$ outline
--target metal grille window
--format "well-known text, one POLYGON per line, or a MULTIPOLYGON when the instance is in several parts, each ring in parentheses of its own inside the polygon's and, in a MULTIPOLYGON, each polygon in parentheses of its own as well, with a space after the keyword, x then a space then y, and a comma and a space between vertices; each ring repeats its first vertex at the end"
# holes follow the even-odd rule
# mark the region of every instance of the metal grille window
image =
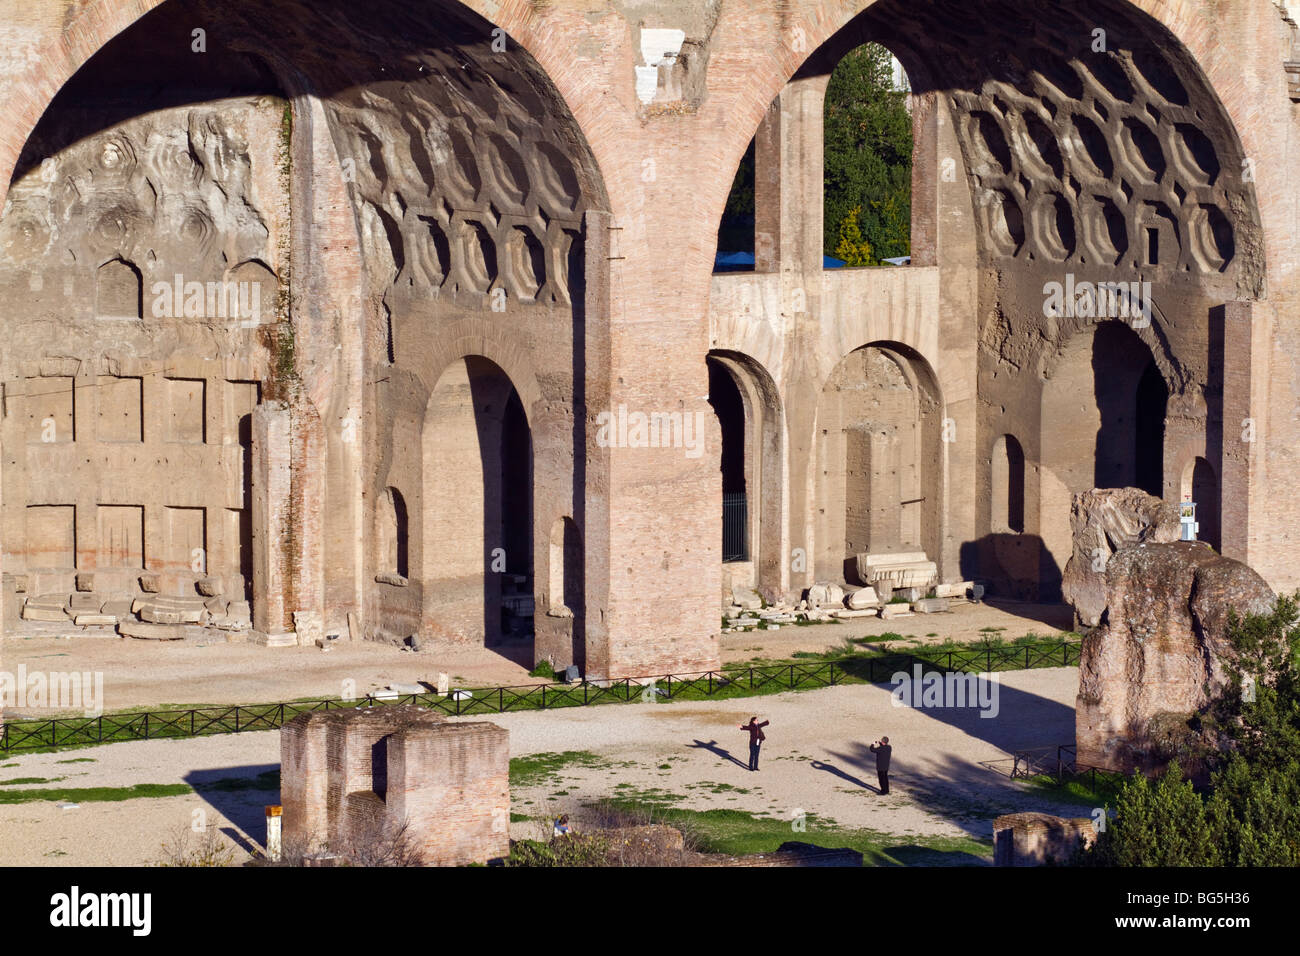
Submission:
POLYGON ((723 562, 748 561, 747 536, 747 510, 746 493, 723 493, 723 562))

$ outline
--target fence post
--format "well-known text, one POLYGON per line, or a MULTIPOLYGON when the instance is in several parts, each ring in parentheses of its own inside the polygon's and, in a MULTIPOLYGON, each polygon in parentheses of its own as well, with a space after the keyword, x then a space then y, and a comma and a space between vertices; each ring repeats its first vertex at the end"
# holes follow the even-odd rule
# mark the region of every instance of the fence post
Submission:
POLYGON ((503 698, 504 688, 499 685, 498 691, 498 695, 499 699, 498 704, 498 713, 504 713, 504 705, 503 698))
POLYGON ((795 677, 794 672, 794 666, 792 663, 789 668, 789 673, 790 689, 794 689, 795 685, 794 680, 795 677))
POLYGON ((1029 669, 1030 664, 1029 661, 1029 647, 1030 646, 1026 645, 1025 650, 1025 669, 1029 669))
MULTIPOLYGON (((541 709, 545 709, 545 701, 546 685, 543 683, 541 693, 541 709)), ((458 704, 458 714, 459 712, 459 702, 458 704)))
POLYGON ((752 665, 748 668, 749 682, 749 689, 752 690, 754 685, 754 669, 752 665))

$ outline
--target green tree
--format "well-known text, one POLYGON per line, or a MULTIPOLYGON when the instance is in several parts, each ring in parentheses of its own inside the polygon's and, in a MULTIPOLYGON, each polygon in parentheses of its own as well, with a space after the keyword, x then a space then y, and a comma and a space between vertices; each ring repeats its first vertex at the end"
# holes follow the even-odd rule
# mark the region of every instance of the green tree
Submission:
POLYGON ((825 100, 824 129, 824 250, 837 257, 843 224, 854 209, 858 209, 857 226, 871 252, 869 262, 849 264, 878 264, 881 259, 910 255, 910 211, 913 138, 911 117, 906 107, 907 92, 892 89, 892 55, 882 46, 868 43, 848 53, 835 68, 829 80, 825 100))
POLYGON ((871 244, 862 236, 859 224, 860 207, 854 207, 839 224, 838 239, 833 252, 834 257, 843 261, 850 267, 873 265, 871 244))
POLYGON ((1220 866, 1221 855, 1212 830, 1207 821, 1207 812, 1204 801, 1174 762, 1154 783, 1139 773, 1125 783, 1119 795, 1117 814, 1099 835, 1086 862, 1102 866, 1220 866))

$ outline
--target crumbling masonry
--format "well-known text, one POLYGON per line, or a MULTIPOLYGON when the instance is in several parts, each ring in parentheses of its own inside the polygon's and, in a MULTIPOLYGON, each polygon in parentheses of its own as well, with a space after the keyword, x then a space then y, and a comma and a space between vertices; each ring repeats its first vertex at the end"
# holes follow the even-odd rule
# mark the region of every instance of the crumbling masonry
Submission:
POLYGON ((1294 21, 1273 1, 786 0, 347 3, 342 0, 25 0, 0 7, 0 180, 8 185, 0 235, 0 620, 75 612, 134 621, 140 600, 157 616, 215 620, 269 639, 296 631, 396 642, 410 635, 490 643, 532 633, 534 655, 597 677, 700 670, 718 665, 718 599, 735 585, 786 598, 819 581, 852 582, 859 555, 923 554, 944 582, 983 578, 1000 594, 1055 600, 1070 549, 1070 495, 1095 487, 1136 486, 1170 501, 1195 497, 1204 539, 1283 589, 1300 584, 1294 542, 1300 497, 1298 258, 1294 21), (915 142, 910 266, 822 269, 822 115, 827 76, 844 53, 869 39, 889 46, 911 78, 915 142), (714 275, 717 227, 735 169, 752 139, 756 161, 755 271, 714 275), (723 493, 742 530, 723 554, 723 493))

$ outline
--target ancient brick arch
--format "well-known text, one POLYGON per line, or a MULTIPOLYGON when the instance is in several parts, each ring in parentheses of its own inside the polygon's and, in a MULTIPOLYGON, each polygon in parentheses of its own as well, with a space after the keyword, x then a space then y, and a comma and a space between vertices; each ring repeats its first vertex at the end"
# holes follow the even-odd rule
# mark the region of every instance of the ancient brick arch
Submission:
POLYGON ((1253 174, 1232 120, 1196 61, 1164 24, 1127 3, 1060 4, 1047 13, 1039 4, 1000 0, 979 3, 945 2, 923 6, 880 0, 834 35, 801 66, 801 77, 827 72, 848 49, 868 40, 886 44, 904 63, 916 93, 940 92, 952 111, 961 151, 957 166, 971 181, 982 256, 991 262, 1053 262, 1082 267, 1162 268, 1196 275, 1233 271, 1243 295, 1260 295, 1263 270, 1262 229, 1254 198, 1253 174))

